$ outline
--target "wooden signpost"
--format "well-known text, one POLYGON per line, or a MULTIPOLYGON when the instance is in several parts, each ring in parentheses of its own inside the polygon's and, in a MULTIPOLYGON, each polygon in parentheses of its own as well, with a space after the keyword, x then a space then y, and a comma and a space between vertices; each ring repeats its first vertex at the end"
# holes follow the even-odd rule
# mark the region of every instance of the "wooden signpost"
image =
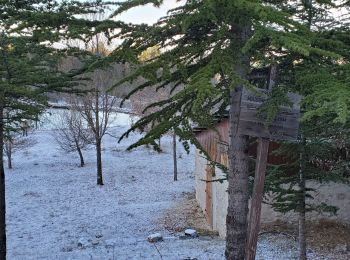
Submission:
POLYGON ((302 98, 298 95, 289 93, 287 96, 294 106, 290 107, 286 106, 281 106, 278 113, 275 117, 273 123, 267 124, 263 118, 257 116, 257 110, 268 98, 268 90, 260 90, 258 94, 255 94, 244 89, 242 94, 241 109, 239 121, 239 133, 243 135, 249 135, 249 136, 265 138, 272 140, 296 140, 298 133, 300 110, 299 103, 302 98))
POLYGON ((297 139, 299 125, 300 109, 299 103, 302 97, 295 94, 288 94, 289 99, 293 105, 291 107, 287 106, 281 106, 277 115, 271 124, 267 124, 264 119, 259 118, 257 114, 258 109, 268 98, 275 83, 276 73, 276 66, 271 66, 268 81, 268 89, 259 91, 261 93, 255 94, 243 89, 241 104, 241 109, 238 124, 238 132, 243 135, 258 137, 258 144, 253 192, 249 214, 248 231, 247 229, 248 239, 246 249, 246 255, 245 260, 254 260, 255 258, 258 236, 260 228, 260 224, 261 208, 263 196, 265 176, 267 164, 269 140, 286 140, 291 141, 297 139))

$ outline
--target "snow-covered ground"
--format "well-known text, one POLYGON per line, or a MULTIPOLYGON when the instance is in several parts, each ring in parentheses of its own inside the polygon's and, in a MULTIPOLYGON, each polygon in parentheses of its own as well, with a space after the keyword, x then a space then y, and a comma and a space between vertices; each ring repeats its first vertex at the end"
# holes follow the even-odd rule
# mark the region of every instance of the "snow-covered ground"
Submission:
MULTIPOLYGON (((171 234, 162 228, 157 221, 164 211, 180 201, 184 193, 194 191, 194 153, 187 155, 179 144, 179 182, 173 182, 172 175, 171 138, 162 138, 163 153, 158 153, 143 146, 131 152, 125 151, 126 147, 140 137, 137 133, 119 144, 110 136, 105 136, 103 150, 104 186, 96 186, 95 161, 93 146, 85 152, 86 166, 82 168, 78 167, 79 161, 77 154, 59 151, 49 127, 44 128, 31 134, 31 138, 37 141, 35 145, 14 155, 14 169, 6 171, 8 260, 69 259, 115 259, 119 260, 130 259, 224 259, 224 241, 218 238, 203 237, 187 240, 178 239, 180 234, 171 234), (161 232, 165 241, 152 244, 146 241, 147 236, 155 232, 161 232)), ((295 242, 280 238, 262 237, 259 243, 258 255, 257 259, 292 259, 296 256, 295 242)), ((112 136, 119 136, 128 128, 129 120, 120 114, 110 132, 112 136)))

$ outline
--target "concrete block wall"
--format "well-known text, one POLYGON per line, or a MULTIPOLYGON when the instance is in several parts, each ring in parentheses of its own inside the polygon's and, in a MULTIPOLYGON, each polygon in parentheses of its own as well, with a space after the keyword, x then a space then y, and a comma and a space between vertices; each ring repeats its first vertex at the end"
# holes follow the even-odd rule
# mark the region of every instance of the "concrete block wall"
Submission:
MULTIPOLYGON (((307 218, 315 220, 321 219, 325 219, 335 220, 350 225, 350 186, 348 185, 335 183, 322 184, 314 182, 308 184, 310 187, 317 188, 317 192, 314 194, 314 202, 319 203, 324 202, 339 208, 338 212, 336 216, 331 216, 327 214, 319 214, 315 212, 307 214, 307 218)), ((213 229, 219 232, 220 237, 226 237, 226 220, 228 201, 227 189, 228 185, 227 181, 222 182, 224 183, 214 182, 212 184, 213 221, 213 229)), ((206 179, 206 169, 207 161, 197 150, 196 157, 195 168, 196 190, 196 197, 198 202, 204 213, 205 213, 206 201, 206 181, 202 181, 206 179)), ((278 220, 290 222, 297 222, 297 215, 292 212, 286 214, 282 214, 273 210, 271 206, 264 204, 262 205, 261 222, 265 223, 273 222, 278 220)), ((216 168, 213 180, 225 177, 220 169, 216 168)))
MULTIPOLYGON (((219 232, 220 237, 225 237, 226 233, 226 219, 228 203, 228 195, 227 191, 228 187, 228 183, 226 180, 221 183, 219 182, 213 182, 213 229, 219 232)), ((218 180, 226 177, 220 170, 216 168, 215 171, 215 177, 212 179, 216 179, 218 180)))
POLYGON ((206 202, 206 193, 205 188, 206 190, 206 184, 204 180, 206 179, 206 170, 207 160, 200 154, 198 150, 196 151, 195 162, 195 174, 196 194, 196 199, 200 207, 202 208, 203 212, 205 212, 206 202))

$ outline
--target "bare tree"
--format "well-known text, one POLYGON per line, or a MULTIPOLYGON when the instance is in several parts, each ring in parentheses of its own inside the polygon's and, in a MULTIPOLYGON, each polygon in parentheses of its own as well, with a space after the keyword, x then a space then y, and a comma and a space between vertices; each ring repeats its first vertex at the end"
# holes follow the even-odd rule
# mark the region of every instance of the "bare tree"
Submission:
POLYGON ((13 153, 19 150, 23 150, 35 143, 33 139, 28 138, 28 129, 30 129, 30 124, 27 119, 23 119, 18 123, 10 122, 11 111, 7 110, 5 112, 5 116, 7 124, 4 130, 3 137, 3 153, 7 158, 8 169, 13 169, 13 153))
POLYGON ((93 143, 93 134, 91 130, 87 126, 87 124, 81 116, 79 112, 73 108, 64 112, 58 115, 58 119, 55 123, 56 127, 56 131, 54 133, 54 137, 56 141, 59 145, 61 149, 67 152, 71 152, 75 151, 79 154, 80 162, 80 167, 84 167, 85 163, 82 151, 84 149, 89 145, 93 143))
POLYGON ((6 131, 4 138, 4 144, 3 151, 7 158, 8 168, 11 169, 13 168, 13 154, 17 151, 21 151, 35 144, 34 140, 26 136, 26 137, 21 136, 15 132, 6 131))
MULTIPOLYGON (((117 80, 125 76, 123 68, 120 64, 114 64, 106 69, 98 69, 83 76, 90 78, 90 81, 84 81, 84 89, 89 91, 87 94, 73 99, 72 106, 80 115, 85 121, 93 136, 93 144, 95 145, 97 166, 97 185, 103 185, 102 162, 102 139, 107 132, 109 124, 111 120, 111 115, 115 112, 118 99, 116 96, 107 91, 117 80)), ((80 42, 67 42, 67 46, 73 46, 85 49, 95 56, 107 56, 109 53, 108 38, 102 33, 98 33, 92 36, 88 41, 80 42)), ((86 15, 89 20, 102 20, 106 18, 106 15, 103 10, 96 10, 96 12, 86 15)))
POLYGON ((97 168, 97 185, 103 185, 102 164, 102 139, 107 132, 108 127, 111 120, 111 115, 114 113, 118 98, 109 94, 107 90, 113 83, 113 69, 108 69, 106 70, 97 70, 91 74, 91 82, 89 83, 93 85, 93 90, 79 99, 74 105, 75 108, 86 121, 88 128, 92 131, 96 150, 97 168))

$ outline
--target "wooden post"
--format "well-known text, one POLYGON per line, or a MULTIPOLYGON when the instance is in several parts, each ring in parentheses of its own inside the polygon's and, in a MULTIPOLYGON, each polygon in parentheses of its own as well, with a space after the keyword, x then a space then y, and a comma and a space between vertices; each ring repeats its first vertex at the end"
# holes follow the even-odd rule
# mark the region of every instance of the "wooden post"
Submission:
MULTIPOLYGON (((258 236, 260 229, 260 225, 261 209, 264 191, 264 186, 268 155, 269 139, 263 138, 258 138, 258 144, 255 171, 254 184, 249 215, 248 229, 246 251, 246 255, 245 260, 255 260, 258 236)), ((277 69, 276 65, 271 65, 269 73, 268 85, 267 88, 270 93, 275 84, 276 75, 277 69)))
POLYGON ((213 228, 213 204, 212 195, 213 197, 212 190, 212 185, 213 175, 215 172, 215 168, 211 165, 207 165, 206 168, 206 190, 205 188, 206 196, 206 209, 205 207, 207 221, 211 229, 213 228))
POLYGON ((174 181, 177 181, 178 179, 177 161, 176 144, 176 134, 174 129, 173 136, 173 159, 174 175, 174 181))
POLYGON ((299 167, 299 187, 301 195, 299 199, 299 203, 298 216, 299 214, 298 221, 298 232, 299 237, 298 241, 299 253, 299 260, 305 260, 307 259, 306 248, 306 227, 305 218, 306 213, 305 208, 306 208, 305 201, 306 196, 305 177, 305 149, 306 139, 301 134, 301 145, 303 146, 300 152, 299 157, 300 162, 299 167))
POLYGON ((258 143, 257 155, 255 173, 253 193, 250 210, 249 216, 250 218, 248 224, 248 238, 246 252, 246 260, 254 260, 256 252, 257 242, 260 226, 261 207, 263 196, 265 176, 266 169, 267 165, 267 161, 269 144, 269 140, 264 138, 259 138, 258 143))

